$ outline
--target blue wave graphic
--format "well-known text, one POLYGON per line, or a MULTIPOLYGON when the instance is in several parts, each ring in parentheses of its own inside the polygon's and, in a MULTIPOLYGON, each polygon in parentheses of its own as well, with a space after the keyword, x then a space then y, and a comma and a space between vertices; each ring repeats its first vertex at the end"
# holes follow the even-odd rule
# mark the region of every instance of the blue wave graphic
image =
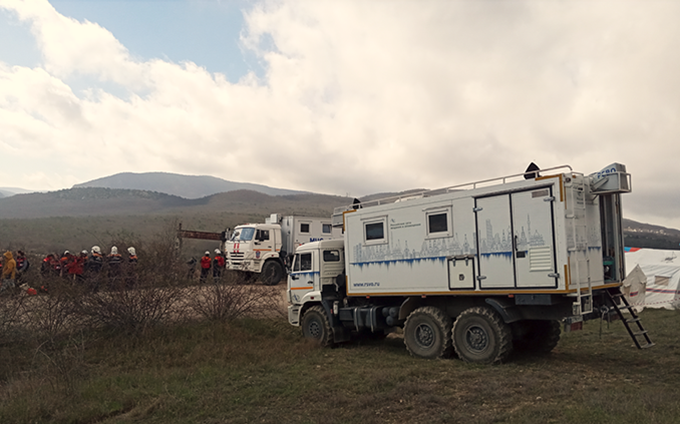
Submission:
POLYGON ((362 269, 364 266, 377 265, 385 265, 389 267, 391 265, 402 264, 406 264, 413 267, 416 263, 425 262, 446 262, 447 258, 446 256, 440 256, 436 257, 415 258, 407 259, 402 259, 386 260, 363 262, 351 262, 350 265, 354 266, 358 266, 362 269))
POLYGON ((514 256, 512 251, 505 251, 503 252, 499 252, 481 253, 480 256, 483 257, 489 258, 490 257, 505 257, 510 259, 514 256))
POLYGON ((320 275, 320 272, 316 271, 314 272, 291 272, 291 275, 294 275, 299 277, 302 276, 309 276, 320 275))

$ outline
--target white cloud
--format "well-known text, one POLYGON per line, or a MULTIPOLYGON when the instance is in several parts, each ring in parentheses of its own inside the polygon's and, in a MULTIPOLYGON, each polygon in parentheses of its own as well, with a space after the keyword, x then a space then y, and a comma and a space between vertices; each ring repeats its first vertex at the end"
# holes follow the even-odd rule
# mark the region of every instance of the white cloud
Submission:
POLYGON ((49 184, 34 188, 54 188, 122 171, 162 171, 216 175, 227 179, 324 192, 359 195, 378 191, 440 186, 523 171, 530 160, 546 167, 570 162, 577 171, 592 172, 616 160, 626 164, 634 179, 635 194, 627 196, 626 212, 670 223, 678 207, 657 208, 648 194, 679 198, 677 165, 679 122, 680 26, 676 24, 680 3, 670 1, 524 2, 449 2, 433 1, 359 2, 261 2, 248 11, 242 41, 268 65, 263 81, 250 74, 236 85, 192 63, 172 63, 159 59, 133 58, 113 34, 95 23, 81 22, 60 15, 45 1, 0 0, 0 5, 31 24, 45 64, 33 70, 0 63, 0 151, 12 164, 0 170, 3 185, 49 184), (84 93, 73 88, 79 75, 96 82, 84 93), (109 90, 106 83, 116 83, 125 95, 109 90))

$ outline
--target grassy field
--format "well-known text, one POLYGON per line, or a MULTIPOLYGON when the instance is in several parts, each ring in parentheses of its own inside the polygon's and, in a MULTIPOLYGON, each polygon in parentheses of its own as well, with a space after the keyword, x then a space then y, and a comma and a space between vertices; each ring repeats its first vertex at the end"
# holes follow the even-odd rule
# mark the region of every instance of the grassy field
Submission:
POLYGON ((157 327, 140 333, 108 332, 77 333, 53 343, 2 344, 0 358, 6 371, 0 383, 0 423, 252 423, 458 423, 677 423, 680 416, 680 335, 680 315, 675 311, 649 310, 640 314, 657 346, 646 350, 635 350, 621 323, 587 322, 584 331, 564 334, 557 348, 548 357, 515 356, 506 364, 494 366, 470 365, 456 359, 430 361, 410 358, 399 335, 391 335, 384 341, 358 341, 332 349, 319 348, 302 339, 298 330, 288 325, 283 316, 271 319, 241 319, 225 323, 191 322, 157 327))

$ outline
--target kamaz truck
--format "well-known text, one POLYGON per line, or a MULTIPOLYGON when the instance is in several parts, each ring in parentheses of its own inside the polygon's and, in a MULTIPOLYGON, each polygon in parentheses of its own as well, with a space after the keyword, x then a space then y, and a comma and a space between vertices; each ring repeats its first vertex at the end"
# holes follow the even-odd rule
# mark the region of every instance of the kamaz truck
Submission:
POLYGON ((567 166, 539 170, 425 192, 336 208, 332 218, 333 225, 343 229, 344 238, 307 243, 297 248, 288 279, 288 322, 302 328, 303 335, 326 346, 344 342, 356 336, 381 338, 396 328, 401 328, 407 350, 415 357, 438 358, 454 354, 467 362, 492 363, 505 361, 514 349, 549 353, 559 341, 561 329, 577 331, 585 320, 618 314, 639 348, 653 345, 634 312, 624 317, 621 312, 628 307, 619 289, 625 277, 621 203, 621 194, 631 192, 631 178, 624 165, 615 163, 594 174, 584 175, 567 166))
POLYGON ((333 238, 341 235, 341 229, 332 227, 330 218, 324 218, 289 216, 281 216, 273 213, 264 223, 256 223, 239 225, 235 227, 228 239, 224 242, 223 251, 226 255, 226 268, 258 275, 264 285, 276 285, 285 277, 287 267, 296 248, 301 244, 333 238))

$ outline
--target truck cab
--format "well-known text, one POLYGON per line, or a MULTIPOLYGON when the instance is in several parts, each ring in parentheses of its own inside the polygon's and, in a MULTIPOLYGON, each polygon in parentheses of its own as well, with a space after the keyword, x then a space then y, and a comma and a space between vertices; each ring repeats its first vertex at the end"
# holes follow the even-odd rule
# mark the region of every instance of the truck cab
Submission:
POLYGON ((320 300, 325 286, 336 292, 344 282, 343 274, 344 270, 344 242, 341 238, 307 243, 299 247, 294 256, 288 279, 289 309, 289 318, 296 320, 299 315, 299 306, 306 303, 320 300), (339 276, 342 281, 338 282, 339 276))
POLYGON ((262 277, 264 283, 270 285, 277 284, 284 276, 283 264, 278 256, 281 249, 281 227, 277 224, 245 224, 235 227, 230 238, 225 242, 224 249, 227 256, 227 269, 262 274, 267 271, 262 277))

